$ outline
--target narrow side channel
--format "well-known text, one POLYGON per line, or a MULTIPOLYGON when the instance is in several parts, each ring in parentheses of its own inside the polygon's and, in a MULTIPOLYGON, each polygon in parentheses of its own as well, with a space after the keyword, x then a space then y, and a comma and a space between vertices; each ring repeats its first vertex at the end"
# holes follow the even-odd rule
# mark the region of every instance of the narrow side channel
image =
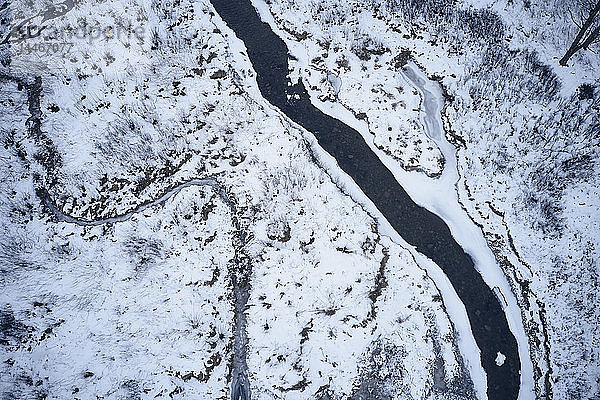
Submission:
POLYGON ((284 42, 261 20, 249 0, 211 0, 219 15, 245 44, 250 59, 257 74, 257 83, 264 98, 284 113, 291 119, 315 135, 320 146, 335 158, 340 168, 350 176, 375 205, 397 232, 420 252, 430 258, 444 270, 466 308, 476 342, 481 351, 482 365, 487 375, 489 399, 517 399, 519 388, 520 362, 515 338, 509 328, 505 314, 495 295, 476 270, 472 259, 457 243, 452 236, 448 227, 439 217, 413 202, 391 173, 383 164, 357 131, 322 112, 311 104, 310 98, 302 83, 292 85, 288 78, 288 50, 284 42), (495 361, 498 350, 506 356, 503 366, 498 366, 495 361))

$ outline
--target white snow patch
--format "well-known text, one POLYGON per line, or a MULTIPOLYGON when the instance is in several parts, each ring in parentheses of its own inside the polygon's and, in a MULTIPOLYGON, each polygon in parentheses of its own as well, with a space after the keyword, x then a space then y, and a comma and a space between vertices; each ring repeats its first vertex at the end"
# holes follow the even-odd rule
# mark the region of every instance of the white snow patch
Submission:
POLYGON ((497 366, 502 366, 504 363, 506 359, 506 356, 500 352, 497 352, 497 356, 495 360, 497 366))

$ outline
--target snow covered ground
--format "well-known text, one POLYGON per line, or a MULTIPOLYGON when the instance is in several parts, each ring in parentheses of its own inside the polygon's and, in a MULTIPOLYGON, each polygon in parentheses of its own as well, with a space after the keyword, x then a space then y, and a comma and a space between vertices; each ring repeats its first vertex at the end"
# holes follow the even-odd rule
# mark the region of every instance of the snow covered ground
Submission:
MULTIPOLYGON (((535 393, 539 396, 597 398, 600 373, 598 315, 598 209, 599 89, 598 56, 592 53, 579 53, 565 69, 557 61, 569 45, 568 38, 574 30, 558 2, 539 4, 494 1, 488 5, 446 1, 403 2, 280 1, 268 1, 268 10, 295 57, 293 79, 302 78, 321 108, 358 129, 368 140, 414 199, 433 209, 448 221, 456 238, 471 252, 483 256, 482 274, 491 286, 497 285, 510 305, 513 330, 518 337, 521 323, 528 333, 535 393), (435 181, 422 175, 437 176, 427 161, 446 154, 446 175, 454 164, 441 144, 429 137, 412 104, 419 104, 418 93, 407 89, 405 63, 415 62, 443 86, 446 103, 443 115, 448 140, 458 147, 456 166, 459 172, 455 193, 448 194, 444 173, 435 181), (388 128, 387 140, 409 151, 418 140, 435 144, 410 164, 383 143, 381 132, 374 132, 373 126, 388 128), (481 237, 474 225, 464 218, 463 210, 449 210, 447 199, 456 197, 472 221, 481 228, 496 261, 475 244, 481 237), (416 121, 415 129, 408 133, 399 119, 416 121), (513 293, 496 273, 498 261, 513 293), (512 296, 516 297, 522 314, 520 319, 512 296), (389 122, 380 124, 381 108, 389 122), (542 15, 554 16, 548 25, 542 15)), ((527 345, 521 337, 521 351, 527 345)))
MULTIPOLYGON (((471 343, 463 310, 448 301, 451 288, 439 276, 434 283, 427 273, 439 271, 378 223, 373 211, 304 132, 288 122, 259 96, 251 66, 240 45, 216 15, 208 1, 184 1, 166 4, 146 2, 117 4, 143 11, 152 46, 143 50, 143 64, 118 46, 110 47, 125 65, 109 72, 96 70, 99 55, 78 58, 67 72, 41 75, 41 81, 4 68, 1 82, 0 161, 0 287, 0 391, 2 398, 128 398, 226 398, 230 397, 235 315, 232 280, 241 253, 251 261, 250 298, 247 305, 248 369, 252 398, 380 398, 467 399, 481 393, 480 368, 473 353, 464 360, 460 350, 471 343), (205 177, 217 182, 235 207, 231 207, 212 185, 186 184, 205 177), (99 226, 80 226, 75 221, 107 221, 99 226)), ((425 137, 410 150, 429 175, 439 174, 442 160, 433 140, 425 137)), ((80 3, 60 20, 65 25, 94 14, 89 3, 80 3)), ((383 107, 374 131, 385 144, 388 121, 383 107)), ((415 110, 401 122, 414 136, 421 117, 415 110)), ((400 145, 381 145, 399 160, 408 160, 400 145)), ((419 96, 407 93, 405 108, 419 108, 419 96)), ((113 15, 98 13, 99 21, 113 15)))

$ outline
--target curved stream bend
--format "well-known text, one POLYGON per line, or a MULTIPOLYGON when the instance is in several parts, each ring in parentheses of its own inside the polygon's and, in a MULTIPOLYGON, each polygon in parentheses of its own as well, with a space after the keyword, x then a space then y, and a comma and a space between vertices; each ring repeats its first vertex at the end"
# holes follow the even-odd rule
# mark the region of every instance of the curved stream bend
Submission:
POLYGON ((211 0, 214 7, 224 21, 244 43, 256 73, 258 86, 264 98, 284 113, 292 120, 314 134, 322 148, 334 157, 342 170, 349 175, 370 199, 398 233, 409 243, 440 266, 448 277, 466 308, 474 337, 481 352, 482 365, 487 375, 489 399, 517 399, 520 383, 520 362, 515 338, 509 328, 506 317, 498 300, 477 271, 471 258, 454 240, 447 225, 436 215, 416 204, 412 200, 356 130, 327 115, 312 105, 310 98, 301 81, 292 85, 288 78, 288 50, 285 44, 270 28, 268 24, 262 22, 249 0, 211 0), (497 366, 495 361, 498 351, 507 356, 503 366, 497 366))
POLYGON ((193 179, 177 185, 165 193, 157 199, 144 203, 137 207, 125 213, 116 216, 93 220, 88 220, 67 215, 53 203, 47 191, 43 189, 38 190, 38 195, 46 206, 48 207, 60 222, 64 222, 76 224, 82 226, 97 226, 119 222, 124 222, 128 220, 134 215, 142 212, 151 207, 162 204, 174 195, 178 193, 184 188, 192 186, 210 186, 217 190, 222 200, 231 208, 234 208, 226 193, 221 187, 219 183, 213 178, 206 178, 204 179, 193 179))

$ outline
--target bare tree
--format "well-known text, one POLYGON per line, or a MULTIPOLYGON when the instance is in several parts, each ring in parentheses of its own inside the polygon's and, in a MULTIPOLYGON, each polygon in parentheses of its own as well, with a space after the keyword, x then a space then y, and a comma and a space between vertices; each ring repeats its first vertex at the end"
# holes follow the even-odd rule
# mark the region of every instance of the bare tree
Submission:
POLYGON ((600 11, 600 0, 598 0, 594 6, 592 2, 589 6, 590 11, 586 19, 585 14, 581 16, 580 20, 583 23, 578 23, 573 16, 570 9, 569 11, 574 22, 579 29, 578 34, 565 54, 558 63, 561 65, 566 66, 569 59, 578 51, 582 49, 588 49, 592 44, 600 42, 600 25, 598 15, 600 11))

